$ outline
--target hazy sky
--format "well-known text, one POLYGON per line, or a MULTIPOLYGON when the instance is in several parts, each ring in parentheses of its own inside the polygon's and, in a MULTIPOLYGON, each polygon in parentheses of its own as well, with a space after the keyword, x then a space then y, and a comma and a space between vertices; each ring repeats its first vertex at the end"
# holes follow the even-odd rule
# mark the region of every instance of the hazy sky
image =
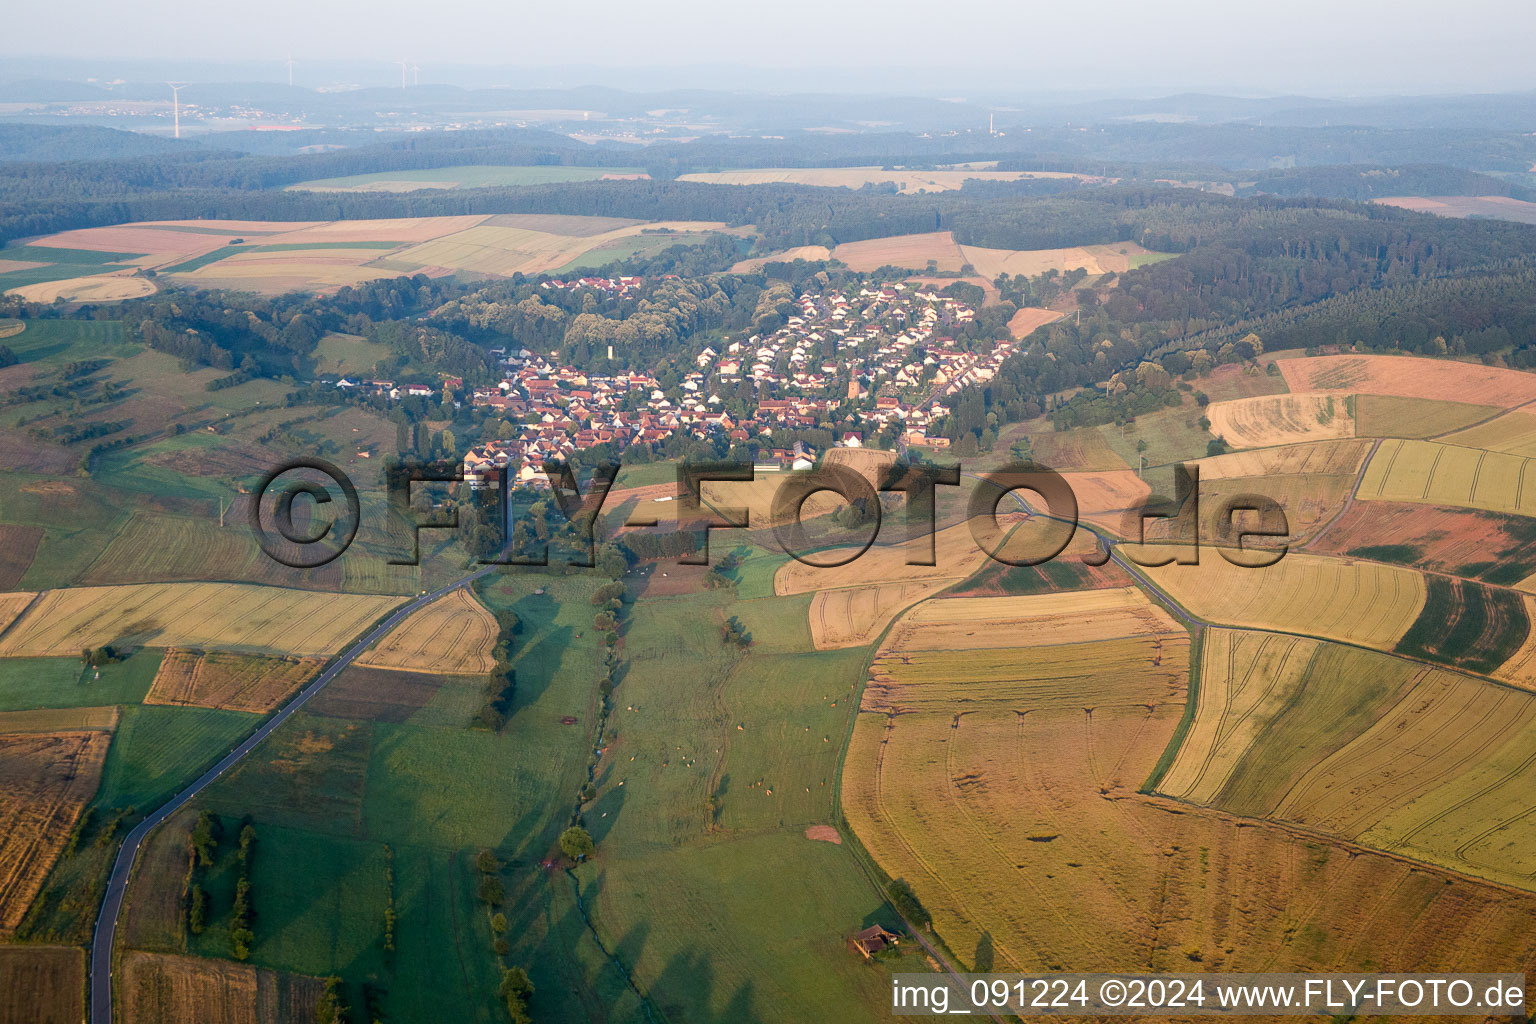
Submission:
POLYGON ((892 82, 932 83, 939 91, 952 68, 957 88, 986 81, 1033 89, 1203 88, 1302 93, 1536 89, 1530 49, 1536 38, 1536 3, 1526 0, 1294 0, 1262 4, 1231 0, 943 0, 786 0, 757 4, 696 0, 499 3, 482 0, 377 0, 342 4, 327 0, 134 0, 53 0, 9 5, 0 53, 22 56, 254 59, 385 60, 406 56, 423 65, 422 79, 452 80, 451 64, 648 66, 733 64, 800 71, 784 78, 784 90, 810 89, 853 68, 893 69, 892 82))

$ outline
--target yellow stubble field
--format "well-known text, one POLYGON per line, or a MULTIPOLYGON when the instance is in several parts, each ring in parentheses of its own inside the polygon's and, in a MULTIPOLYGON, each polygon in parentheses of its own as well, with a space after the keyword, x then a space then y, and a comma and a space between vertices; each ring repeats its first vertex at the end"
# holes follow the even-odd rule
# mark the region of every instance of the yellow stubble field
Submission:
POLYGON ((77 655, 82 649, 116 644, 121 645, 210 649, 289 655, 328 655, 338 650, 403 601, 399 597, 331 594, 240 584, 214 583, 161 583, 64 589, 45 592, 0 639, 0 657, 77 655))
POLYGON ((493 651, 500 632, 495 617, 464 588, 460 588, 417 611, 359 657, 357 664, 367 667, 442 674, 480 675, 491 672, 495 666, 493 651))

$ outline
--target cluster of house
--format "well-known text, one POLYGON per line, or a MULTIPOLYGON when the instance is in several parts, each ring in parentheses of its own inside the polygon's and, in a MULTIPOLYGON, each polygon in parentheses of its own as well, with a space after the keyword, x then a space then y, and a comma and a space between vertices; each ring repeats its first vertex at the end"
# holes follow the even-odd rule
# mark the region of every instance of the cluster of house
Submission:
MULTIPOLYGON (((892 427, 903 444, 945 447, 948 439, 927 434, 931 423, 949 412, 946 401, 962 389, 986 383, 1015 348, 1002 340, 987 354, 970 353, 955 343, 953 334, 976 316, 968 305, 923 285, 896 283, 851 291, 801 294, 785 324, 774 331, 703 349, 670 393, 649 373, 603 374, 554 363, 524 348, 492 349, 504 374, 498 385, 471 389, 468 401, 517 422, 503 437, 475 447, 464 457, 464 473, 471 487, 483 487, 511 468, 520 482, 539 482, 541 464, 604 443, 621 448, 659 443, 681 431, 701 438, 723 433, 731 442, 748 442, 781 428, 804 429, 835 420, 839 411, 856 409, 862 426, 882 431, 892 427), (741 396, 744 384, 756 399, 749 412, 730 413, 721 395, 741 396)), ((463 391, 460 379, 449 379, 436 385, 341 379, 336 387, 361 389, 393 398, 463 391)), ((799 445, 762 454, 757 468, 805 468, 814 462, 816 452, 799 445)), ((639 278, 591 279, 544 282, 543 287, 600 287, 619 291, 639 285, 639 278)), ((838 444, 860 446, 863 434, 847 428, 838 435, 838 444)))
POLYGON ((622 276, 613 278, 584 277, 568 280, 547 280, 541 283, 540 287, 547 290, 573 290, 585 288, 625 297, 638 289, 644 282, 644 278, 635 276, 622 276))
POLYGON ((796 302, 796 310, 776 332, 729 343, 721 353, 706 347, 697 358, 697 366, 725 386, 747 379, 786 398, 758 402, 760 413, 816 414, 836 407, 838 396, 854 402, 875 394, 875 408, 862 417, 882 428, 896 424, 905 443, 945 447, 948 439, 927 436, 928 425, 949 411, 944 400, 964 388, 988 382, 1014 350, 1013 342, 1001 341, 986 356, 968 352, 956 346, 950 331, 973 320, 976 314, 967 304, 922 285, 898 283, 861 288, 857 293, 803 293, 796 302))

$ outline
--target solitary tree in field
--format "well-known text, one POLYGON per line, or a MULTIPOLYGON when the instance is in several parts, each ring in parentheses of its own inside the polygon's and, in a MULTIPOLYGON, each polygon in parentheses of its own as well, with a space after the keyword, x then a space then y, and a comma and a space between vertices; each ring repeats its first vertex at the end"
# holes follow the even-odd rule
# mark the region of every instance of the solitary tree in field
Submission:
POLYGON ((579 826, 571 826, 559 837, 559 847, 569 859, 580 862, 595 852, 595 845, 589 833, 583 828, 579 826))

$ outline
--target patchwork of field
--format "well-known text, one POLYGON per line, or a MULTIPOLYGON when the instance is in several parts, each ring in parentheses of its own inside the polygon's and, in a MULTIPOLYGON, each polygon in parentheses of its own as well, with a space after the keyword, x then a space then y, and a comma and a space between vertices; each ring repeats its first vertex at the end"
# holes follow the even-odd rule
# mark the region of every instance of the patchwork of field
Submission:
POLYGON ((533 274, 559 271, 586 253, 644 234, 660 247, 684 240, 681 236, 725 228, 721 222, 677 221, 627 225, 595 234, 578 236, 507 224, 483 223, 389 255, 391 263, 506 276, 516 273, 533 274))
POLYGON ((398 597, 325 594, 241 584, 171 583, 66 589, 45 592, 0 639, 0 657, 71 655, 83 649, 111 645, 194 648, 297 655, 327 655, 335 652, 400 603, 398 597))
POLYGON ((956 651, 992 648, 1026 648, 1043 645, 1080 644, 1128 636, 1182 635, 1184 631, 1166 612, 1133 586, 1089 591, 990 598, 944 598, 925 602, 901 618, 893 627, 881 650, 882 656, 890 651, 956 651))
POLYGON ((1220 455, 1199 460, 1201 482, 1239 478, 1298 475, 1349 477, 1352 483, 1371 447, 1368 440, 1338 440, 1293 445, 1220 455))
POLYGON ((816 650, 825 650, 861 646, 872 642, 899 613, 917 602, 931 596, 957 581, 957 579, 933 579, 896 583, 878 583, 866 586, 816 591, 810 607, 810 626, 816 650))
POLYGON ((1536 523, 1527 518, 1463 509, 1454 509, 1410 503, 1375 501, 1355 503, 1310 545, 1317 553, 1347 555, 1413 566, 1501 585, 1519 585, 1521 589, 1531 589, 1525 582, 1536 572, 1536 523))
MULTIPOLYGON (((1221 557, 1203 557, 1198 565, 1170 565, 1142 570, 1153 582, 1189 611, 1208 621, 1249 628, 1285 630, 1388 650, 1400 641, 1425 607, 1427 588, 1421 574, 1399 567, 1291 552, 1274 565, 1260 569, 1234 566, 1221 557)), ((1144 549, 1150 556, 1157 549, 1144 549)))
POLYGON ((454 675, 479 675, 491 672, 496 667, 492 652, 498 639, 499 629, 495 617, 464 588, 460 588, 414 613, 356 660, 359 666, 454 675))
POLYGON ((1352 398, 1355 406, 1356 436, 1364 437, 1429 438, 1459 430, 1500 415, 1501 407, 1452 401, 1436 401, 1387 395, 1362 394, 1352 398))
POLYGON ((1162 793, 1247 816, 1274 819, 1518 887, 1536 888, 1536 822, 1530 821, 1530 795, 1536 785, 1536 697, 1445 671, 1317 641, 1260 633, 1212 630, 1206 633, 1198 707, 1191 729, 1158 788, 1162 793))
POLYGON ((418 170, 390 171, 313 180, 289 186, 286 191, 337 192, 380 192, 399 193, 427 189, 449 189, 535 185, 579 181, 649 178, 645 172, 637 168, 612 168, 538 165, 534 166, 463 165, 418 170))
POLYGON ((0 945, 0 1021, 30 1024, 77 1024, 85 1018, 85 954, 79 948, 25 945, 0 945))
MULTIPOLYGON (((1258 497, 1275 501, 1284 512, 1287 533, 1284 537, 1249 536, 1242 539, 1244 548, 1290 546, 1303 541, 1336 516, 1350 498, 1356 479, 1354 475, 1319 475, 1297 474, 1243 477, 1218 477, 1207 480, 1202 473, 1199 493, 1202 541, 1218 545, 1235 545, 1245 529, 1258 529, 1257 514, 1241 510, 1247 499, 1258 497), (1234 511, 1228 512, 1226 505, 1231 501, 1234 511)), ((1145 536, 1150 541, 1177 540, 1176 525, 1173 520, 1148 520, 1145 536)))
POLYGON ((900 194, 949 191, 962 188, 967 180, 1008 182, 1034 178, 1087 178, 1083 175, 1061 172, 976 170, 967 169, 947 170, 888 169, 869 167, 794 168, 745 169, 716 172, 698 172, 681 175, 677 180, 726 185, 792 184, 857 189, 870 184, 895 184, 900 194))
POLYGON ((47 304, 61 299, 67 302, 114 302, 143 297, 155 293, 157 289, 152 280, 125 272, 119 272, 112 274, 87 276, 35 283, 11 289, 9 293, 16 295, 28 302, 47 304))
MULTIPOLYGON (((783 564, 775 573, 774 593, 781 596, 852 587, 865 587, 877 584, 959 579, 968 576, 988 560, 988 556, 978 548, 967 522, 935 531, 933 537, 935 565, 907 565, 907 558, 926 557, 927 551, 923 541, 873 546, 862 555, 841 566, 829 567, 809 565, 793 559, 783 564)), ((825 556, 828 560, 837 553, 831 552, 825 556)))
POLYGON ((1372 457, 1361 480, 1357 495, 1361 499, 1417 502, 1506 513, 1536 515, 1536 473, 1528 469, 1533 460, 1504 453, 1484 451, 1431 441, 1386 439, 1372 457))
POLYGON ((1470 363, 1399 355, 1332 355, 1275 360, 1291 392, 1341 391, 1347 393, 1383 395, 1441 401, 1452 395, 1457 402, 1508 408, 1536 399, 1536 374, 1470 363))
POLYGON ((1527 458, 1536 457, 1536 412, 1521 408, 1512 410, 1493 420, 1444 436, 1441 440, 1449 444, 1510 454, 1527 458))
POLYGON ((206 1024, 297 1024, 316 1020, 316 1006, 324 986, 320 979, 287 974, 227 960, 129 951, 123 959, 121 988, 121 1019, 127 1024, 196 1021, 206 1024))
POLYGON ((292 290, 327 291, 380 278, 418 273, 439 276, 461 270, 496 275, 557 271, 592 253, 610 259, 699 237, 699 233, 724 227, 714 222, 642 222, 610 218, 551 215, 462 216, 314 222, 195 221, 147 222, 61 232, 6 252, 28 265, 0 274, 0 289, 32 289, 41 302, 60 294, 83 301, 105 301, 153 292, 153 282, 131 275, 147 268, 178 283, 276 293, 292 290))
POLYGON ((1109 561, 1097 566, 1085 564, 1084 556, 1097 556, 1101 543, 1088 531, 1078 531, 1059 556, 1049 561, 1032 566, 1012 566, 998 562, 987 565, 952 590, 950 597, 994 597, 1124 587, 1132 584, 1132 578, 1115 562, 1109 561))
MULTIPOLYGON (((1153 651, 1119 639, 1083 644, 1069 657, 1034 648, 1040 668, 1019 658, 997 670, 1028 676, 1014 696, 994 691, 983 673, 945 680, 956 659, 894 663, 912 682, 868 695, 876 710, 859 713, 843 775, 843 806, 849 824, 886 874, 906 879, 932 916, 935 930, 965 965, 977 970, 985 949, 993 952, 997 970, 1180 970, 1195 962, 1204 970, 1350 969, 1365 961, 1382 970, 1533 961, 1536 944, 1527 924, 1535 899, 1256 821, 1137 794, 1173 736, 1184 708, 1170 666, 1185 654, 1164 637, 1165 662, 1149 670, 1153 651), (1084 680, 1084 666, 1110 666, 1098 680, 1084 680), (1050 680, 1052 661, 1060 661, 1057 683, 1050 680)), ((1339 675, 1337 689, 1354 683, 1339 675)))
POLYGON ((18 926, 66 843, 86 804, 95 794, 111 740, 111 732, 93 729, 48 733, 28 732, 0 734, 0 935, 9 935, 18 926))
POLYGON ((1405 196, 1377 198, 1371 201, 1415 211, 1450 217, 1482 217, 1536 224, 1536 203, 1500 196, 1438 196, 1428 197, 1405 196))
POLYGON ((1355 436, 1355 421, 1345 397, 1324 393, 1303 393, 1263 396, 1211 403, 1206 411, 1211 433, 1235 448, 1256 448, 1355 436))
POLYGON ((162 659, 144 703, 166 705, 195 706, 264 714, 275 709, 319 672, 323 659, 266 656, 180 650, 169 650, 162 659))

